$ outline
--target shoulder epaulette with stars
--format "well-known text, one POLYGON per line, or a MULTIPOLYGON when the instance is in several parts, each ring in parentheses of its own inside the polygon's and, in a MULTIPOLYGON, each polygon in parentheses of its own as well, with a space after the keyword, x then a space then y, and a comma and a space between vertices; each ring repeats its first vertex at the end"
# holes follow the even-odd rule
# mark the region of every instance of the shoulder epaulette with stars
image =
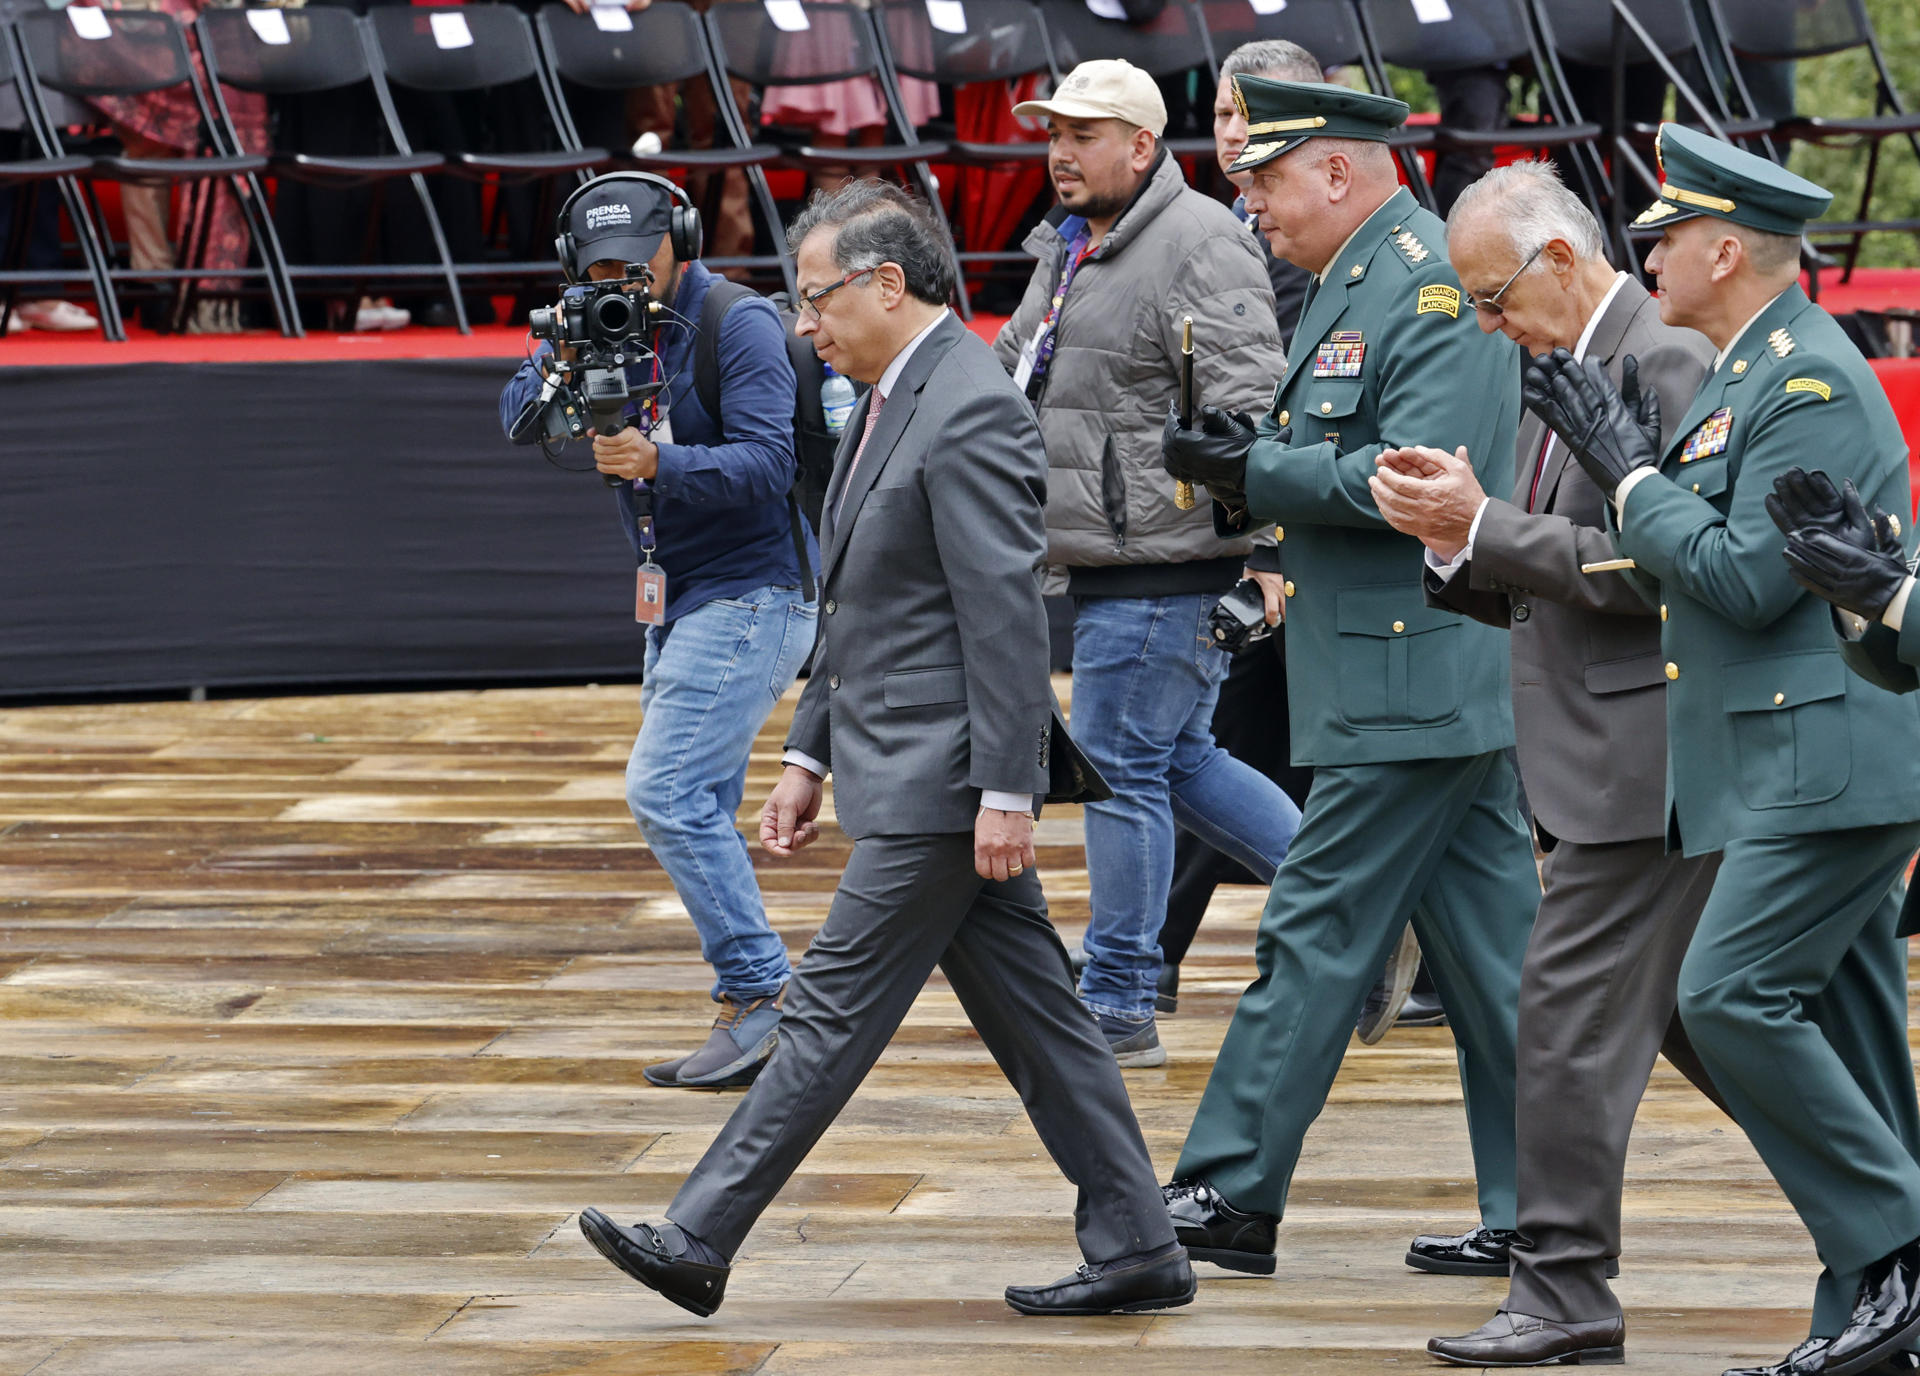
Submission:
POLYGON ((1403 230, 1396 227, 1396 232, 1391 242, 1410 263, 1417 266, 1422 263, 1430 256, 1431 252, 1411 230, 1403 230))
POLYGON ((1782 327, 1773 331, 1768 337, 1768 344, 1778 358, 1784 358, 1791 354, 1796 346, 1796 341, 1786 328, 1782 327))

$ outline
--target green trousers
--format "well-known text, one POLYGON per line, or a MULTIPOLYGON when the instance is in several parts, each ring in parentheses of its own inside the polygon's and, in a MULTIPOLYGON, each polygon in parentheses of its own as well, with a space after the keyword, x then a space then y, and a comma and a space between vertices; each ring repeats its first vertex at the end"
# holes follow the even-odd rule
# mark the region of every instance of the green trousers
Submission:
POLYGON ((1890 888, 1920 841, 1920 824, 1732 841, 1680 971, 1679 1012, 1696 1050, 1739 1123, 1810 1231, 1826 1270, 1816 1291, 1813 1334, 1832 1337, 1847 1323, 1863 1267, 1920 1237, 1920 1116, 1907 1039, 1907 944, 1894 936, 1898 909, 1890 888))
POLYGON ((1176 1169, 1176 1178, 1205 1178, 1237 1209, 1281 1215, 1305 1133, 1324 1105, 1362 1003, 1409 919, 1455 1034, 1484 1226, 1511 1230, 1515 1222, 1515 1037, 1520 971, 1540 893, 1531 847, 1518 810, 1515 778, 1505 751, 1478 756, 1362 766, 1317 767, 1300 829, 1274 881, 1255 947, 1258 976, 1237 1007, 1176 1169))

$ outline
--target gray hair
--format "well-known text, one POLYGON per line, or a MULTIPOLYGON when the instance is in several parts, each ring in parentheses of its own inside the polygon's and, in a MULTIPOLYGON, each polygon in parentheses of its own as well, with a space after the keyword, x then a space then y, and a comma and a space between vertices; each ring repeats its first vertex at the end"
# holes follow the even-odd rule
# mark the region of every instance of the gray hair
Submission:
POLYGON ((1799 236, 1778 234, 1730 223, 1726 227, 1741 241, 1748 257, 1756 272, 1763 276, 1773 276, 1791 267, 1797 272, 1800 264, 1801 246, 1799 236))
POLYGON ((945 305, 954 290, 957 273, 951 244, 926 202, 891 184, 872 179, 850 181, 838 189, 818 189, 787 231, 788 250, 796 255, 808 235, 819 229, 833 229, 832 258, 843 273, 860 272, 891 261, 902 269, 908 293, 926 304, 945 305))
POLYGON ((1288 40, 1268 39, 1245 43, 1233 50, 1221 64, 1221 77, 1252 76, 1282 81, 1323 82, 1326 75, 1321 64, 1308 50, 1288 40))
POLYGON ((1553 239, 1565 240, 1580 260, 1606 260, 1603 236, 1594 215, 1563 182, 1554 163, 1544 160, 1521 160, 1493 169, 1463 190, 1446 218, 1449 235, 1467 217, 1479 211, 1496 217, 1505 228, 1516 256, 1523 258, 1553 239))

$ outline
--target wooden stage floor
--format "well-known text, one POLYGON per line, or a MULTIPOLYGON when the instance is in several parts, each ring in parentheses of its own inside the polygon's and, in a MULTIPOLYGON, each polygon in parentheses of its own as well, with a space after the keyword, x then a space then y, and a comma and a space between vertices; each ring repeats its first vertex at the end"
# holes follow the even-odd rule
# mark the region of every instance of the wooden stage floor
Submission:
MULTIPOLYGON (((1072 1196, 937 977, 870 1080, 749 1240, 722 1312, 699 1321, 634 1286, 589 1251, 574 1222, 582 1205, 656 1215, 737 1099, 647 1087, 639 1068, 705 1038, 707 979, 689 923, 624 812, 621 771, 638 713, 632 687, 22 709, 0 719, 0 1376, 202 1376, 209 1372, 392 1376, 648 1373, 1344 1373, 1431 1370, 1424 1338, 1476 1327, 1505 1284, 1411 1273, 1400 1259, 1413 1232, 1471 1225, 1473 1191, 1448 1033, 1406 1030, 1350 1055, 1296 1177, 1276 1277, 1245 1279, 1203 1266, 1199 1301, 1161 1316, 1044 1322, 1005 1309, 1001 1288, 1072 1270, 1072 1196)), ((1714 1374, 1734 1358, 1775 1358, 1802 1335, 1815 1267, 1810 1245, 1742 1136, 1663 1065, 1642 1112, 1631 1161, 1623 1278, 1634 1370, 1714 1374)), ((1157 1163, 1169 1170, 1250 961, 1259 892, 1223 889, 1187 967, 1180 1014, 1162 1024, 1171 1064, 1127 1077, 1157 1163)), ((798 957, 822 915, 846 847, 836 831, 803 858, 761 870, 774 920, 798 957)), ((1078 815, 1063 808, 1042 822, 1042 867, 1057 919, 1070 938, 1088 913, 1078 815)), ((745 812, 756 809, 778 764, 772 728, 756 753, 745 812)))

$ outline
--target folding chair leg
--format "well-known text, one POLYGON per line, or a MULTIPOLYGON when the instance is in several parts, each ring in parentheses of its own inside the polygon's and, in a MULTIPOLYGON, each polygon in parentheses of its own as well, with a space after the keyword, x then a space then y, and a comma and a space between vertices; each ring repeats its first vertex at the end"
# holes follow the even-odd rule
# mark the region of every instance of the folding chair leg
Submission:
POLYGON ((63 178, 57 184, 72 225, 83 262, 86 266, 102 325, 103 338, 111 342, 125 342, 126 336, 116 294, 112 286, 107 255, 101 245, 96 224, 87 211, 85 200, 73 179, 63 178))
POLYGON ((750 165, 745 169, 749 186, 760 207, 772 241, 789 298, 798 301, 797 272, 786 245, 782 229, 782 223, 763 168, 756 165, 750 165))
POLYGON ((472 331, 466 314, 461 286, 440 221, 422 174, 412 173, 410 178, 430 230, 448 288, 458 329, 462 335, 470 335, 472 331))
MULTIPOLYGON (((936 222, 951 246, 953 240, 952 229, 940 198, 938 186, 929 166, 923 161, 918 160, 909 165, 936 222)), ((971 322, 973 314, 964 274, 959 272, 956 256, 956 300, 960 316, 965 321, 971 322)))
MULTIPOLYGON (((185 268, 203 266, 211 234, 216 188, 211 180, 202 180, 191 185, 186 191, 180 243, 180 267, 185 268)), ((174 303, 169 319, 170 333, 184 333, 198 303, 200 278, 191 276, 179 278, 175 288, 174 303)))
POLYGON ((304 330, 299 318, 297 301, 291 277, 263 189, 256 175, 249 174, 245 179, 247 194, 241 198, 242 208, 260 256, 269 294, 282 335, 286 338, 303 338, 304 330))

